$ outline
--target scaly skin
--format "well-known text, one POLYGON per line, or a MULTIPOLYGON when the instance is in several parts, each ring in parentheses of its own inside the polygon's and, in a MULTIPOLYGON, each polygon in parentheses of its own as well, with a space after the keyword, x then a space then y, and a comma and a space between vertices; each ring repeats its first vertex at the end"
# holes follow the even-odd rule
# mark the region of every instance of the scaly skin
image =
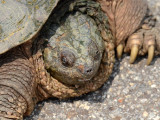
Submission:
POLYGON ((35 80, 36 79, 34 67, 32 63, 29 59, 24 53, 21 49, 22 48, 18 47, 0 56, 0 103, 0 117, 4 118, 15 119, 21 119, 23 118, 23 114, 29 115, 33 109, 36 102, 37 102, 36 91, 37 86, 35 80))

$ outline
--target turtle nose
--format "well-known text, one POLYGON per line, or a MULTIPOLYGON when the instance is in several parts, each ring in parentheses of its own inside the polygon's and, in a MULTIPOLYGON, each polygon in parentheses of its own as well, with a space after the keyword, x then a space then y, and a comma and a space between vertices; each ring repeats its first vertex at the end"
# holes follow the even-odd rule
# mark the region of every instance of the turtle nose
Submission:
POLYGON ((84 70, 84 74, 89 75, 93 73, 93 68, 89 67, 88 69, 88 67, 84 70))
POLYGON ((78 71, 87 76, 89 76, 93 74, 93 67, 89 66, 79 65, 78 67, 78 71))

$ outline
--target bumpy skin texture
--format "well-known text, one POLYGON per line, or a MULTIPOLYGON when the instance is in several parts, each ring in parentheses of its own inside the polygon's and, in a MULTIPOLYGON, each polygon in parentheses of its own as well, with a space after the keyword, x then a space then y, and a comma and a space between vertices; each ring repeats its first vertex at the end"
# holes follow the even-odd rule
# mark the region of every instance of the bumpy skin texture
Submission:
POLYGON ((50 35, 46 36, 49 38, 47 46, 51 47, 47 47, 44 51, 44 59, 48 70, 51 71, 52 76, 58 80, 66 84, 74 85, 77 84, 82 84, 87 81, 93 78, 97 72, 99 68, 99 66, 101 62, 102 56, 104 49, 104 42, 101 37, 100 32, 101 31, 97 30, 97 26, 94 20, 86 15, 82 15, 82 13, 78 12, 74 12, 69 15, 60 19, 62 20, 59 25, 55 24, 51 24, 50 30, 46 32, 50 34, 50 35))
POLYGON ((2 55, 0 55, 0 118, 3 120, 2 118, 17 119, 21 119, 23 118, 23 114, 29 115, 33 109, 35 104, 37 101, 38 100, 36 96, 36 88, 37 88, 35 72, 33 64, 29 59, 27 56, 20 47, 19 47, 2 55))

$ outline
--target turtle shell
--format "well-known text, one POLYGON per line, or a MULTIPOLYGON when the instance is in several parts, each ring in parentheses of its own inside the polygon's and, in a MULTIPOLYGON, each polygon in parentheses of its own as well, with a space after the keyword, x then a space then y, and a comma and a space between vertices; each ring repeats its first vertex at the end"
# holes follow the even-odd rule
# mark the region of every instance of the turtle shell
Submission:
POLYGON ((1 54, 16 46, 17 46, 33 38, 41 28, 48 18, 52 11, 55 7, 57 4, 59 0, 0 0, 0 54, 1 54))

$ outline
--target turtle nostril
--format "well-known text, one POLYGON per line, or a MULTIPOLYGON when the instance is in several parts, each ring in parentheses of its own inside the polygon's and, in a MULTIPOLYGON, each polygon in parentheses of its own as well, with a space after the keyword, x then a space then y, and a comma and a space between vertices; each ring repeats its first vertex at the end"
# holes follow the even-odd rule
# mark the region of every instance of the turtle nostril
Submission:
POLYGON ((93 71, 93 68, 91 67, 86 66, 84 67, 83 65, 79 65, 78 67, 78 71, 85 75, 92 75, 93 71))
POLYGON ((92 73, 93 69, 92 68, 88 68, 86 71, 87 75, 88 74, 92 73))

